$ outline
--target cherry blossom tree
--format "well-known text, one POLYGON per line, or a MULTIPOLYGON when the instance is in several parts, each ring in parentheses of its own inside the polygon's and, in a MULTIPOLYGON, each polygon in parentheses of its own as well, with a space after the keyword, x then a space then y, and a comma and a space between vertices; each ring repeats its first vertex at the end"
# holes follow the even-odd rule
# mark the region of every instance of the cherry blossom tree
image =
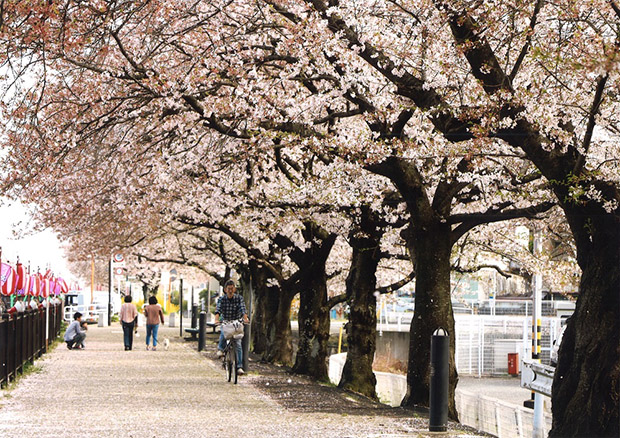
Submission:
MULTIPOLYGON (((450 257, 453 246, 464 233, 485 222, 537 214, 551 206, 543 189, 550 187, 570 222, 583 272, 581 303, 569 328, 566 355, 580 360, 560 362, 557 397, 554 433, 606 433, 604 423, 617 424, 617 399, 603 400, 587 390, 574 391, 575 376, 594 362, 586 346, 593 342, 608 355, 602 373, 615 391, 613 341, 617 339, 617 315, 599 304, 617 302, 617 154, 615 106, 616 48, 612 23, 617 18, 615 1, 594 1, 580 7, 568 2, 516 5, 508 2, 478 3, 439 1, 399 2, 271 1, 263 3, 219 2, 198 5, 138 3, 131 7, 108 4, 90 8, 70 3, 57 7, 42 4, 27 12, 20 4, 7 3, 7 11, 28 20, 6 21, 8 51, 22 55, 13 70, 44 60, 38 85, 10 108, 16 126, 8 141, 20 151, 8 161, 13 170, 30 162, 48 170, 50 159, 34 145, 46 144, 59 158, 77 143, 109 144, 104 154, 151 153, 155 157, 142 172, 141 202, 153 209, 163 194, 144 187, 149 178, 161 179, 175 149, 201 143, 209 131, 225 136, 213 143, 223 157, 274 155, 279 171, 292 176, 297 154, 311 152, 314 161, 329 164, 335 155, 391 179, 405 201, 411 220, 407 237, 417 276, 416 312, 425 319, 424 326, 414 323, 407 404, 426 404, 428 395, 428 338, 437 325, 453 330, 449 289, 450 257), (604 405, 611 421, 587 418, 579 428, 567 430, 571 413, 583 398, 604 405), (584 336, 593 314, 605 316, 596 321, 596 335, 584 336), (592 274, 603 266, 606 277, 592 274), (534 173, 526 159, 539 169, 534 173)), ((14 186, 34 176, 13 171, 8 182, 14 186)), ((40 188, 55 187, 52 171, 46 182, 42 177, 40 188)), ((178 212, 189 213, 197 207, 190 202, 178 212)), ((451 374, 452 391, 457 383, 454 367, 451 374)), ((164 181, 157 185, 168 196, 164 181)))

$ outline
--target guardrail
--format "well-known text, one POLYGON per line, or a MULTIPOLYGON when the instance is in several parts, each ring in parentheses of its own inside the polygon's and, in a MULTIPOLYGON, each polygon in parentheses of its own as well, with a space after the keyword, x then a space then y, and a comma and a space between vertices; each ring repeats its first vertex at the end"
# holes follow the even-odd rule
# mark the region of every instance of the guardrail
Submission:
POLYGON ((4 385, 14 379, 18 373, 23 373, 26 363, 31 363, 47 351, 48 345, 46 341, 46 323, 49 328, 49 341, 55 339, 60 333, 62 310, 61 304, 50 305, 48 321, 46 318, 46 312, 45 308, 30 310, 13 314, 3 313, 0 317, 0 384, 4 385))
POLYGON ((522 361, 521 382, 521 386, 544 395, 551 397, 552 386, 555 368, 547 365, 532 361, 526 361, 522 361))

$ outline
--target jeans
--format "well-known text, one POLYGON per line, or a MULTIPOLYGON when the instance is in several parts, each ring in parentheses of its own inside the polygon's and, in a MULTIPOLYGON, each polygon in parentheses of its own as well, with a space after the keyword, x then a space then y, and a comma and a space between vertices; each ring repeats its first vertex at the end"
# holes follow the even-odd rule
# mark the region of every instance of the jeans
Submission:
POLYGON ((84 347, 84 346, 83 342, 86 336, 86 334, 76 334, 72 340, 70 341, 66 341, 69 347, 71 348, 79 346, 84 347))
POLYGON ((125 348, 130 350, 132 349, 133 339, 134 322, 128 323, 123 321, 122 324, 123 331, 124 335, 124 344, 125 348))
MULTIPOLYGON (((236 346, 237 364, 237 368, 242 368, 243 363, 242 362, 242 339, 233 339, 230 341, 235 342, 236 346)), ((223 331, 220 331, 220 336, 218 346, 219 351, 224 351, 226 344, 226 340, 224 336, 223 331)))
POLYGON ((146 327, 146 345, 148 346, 150 342, 151 338, 151 334, 152 334, 153 340, 153 347, 157 346, 158 341, 157 340, 157 336, 158 332, 159 324, 147 324, 146 327))

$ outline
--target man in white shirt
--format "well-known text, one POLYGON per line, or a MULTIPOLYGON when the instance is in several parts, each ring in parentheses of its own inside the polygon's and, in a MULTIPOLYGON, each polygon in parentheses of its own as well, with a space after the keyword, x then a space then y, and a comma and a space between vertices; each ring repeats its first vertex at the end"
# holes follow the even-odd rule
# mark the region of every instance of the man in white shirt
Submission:
POLYGON ((83 349, 84 347, 83 342, 86 336, 86 332, 82 328, 81 319, 82 315, 79 311, 74 314, 74 320, 69 326, 65 332, 64 339, 67 344, 67 349, 83 349))

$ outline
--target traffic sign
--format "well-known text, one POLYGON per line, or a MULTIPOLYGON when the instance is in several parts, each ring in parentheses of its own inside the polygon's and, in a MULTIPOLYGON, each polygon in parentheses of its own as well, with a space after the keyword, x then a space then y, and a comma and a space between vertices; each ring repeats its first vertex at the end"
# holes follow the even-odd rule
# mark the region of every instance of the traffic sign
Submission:
POLYGON ((117 275, 123 275, 125 270, 124 269, 123 267, 115 267, 114 270, 114 274, 117 275))
POLYGON ((114 254, 112 259, 112 263, 115 268, 125 267, 125 262, 124 257, 122 254, 118 253, 116 254, 114 254))

